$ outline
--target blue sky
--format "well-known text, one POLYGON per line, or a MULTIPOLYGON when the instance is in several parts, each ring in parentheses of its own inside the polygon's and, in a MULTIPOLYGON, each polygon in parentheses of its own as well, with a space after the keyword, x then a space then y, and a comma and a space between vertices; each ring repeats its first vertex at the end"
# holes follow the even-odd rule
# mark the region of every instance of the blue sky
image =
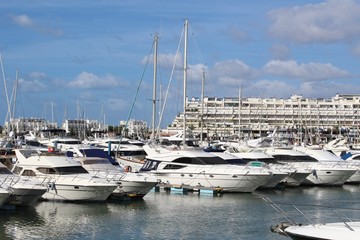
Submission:
MULTIPOLYGON (((70 1, 35 0, 31 1, 12 0, 0 2, 0 48, 8 93, 10 99, 18 68, 19 72, 15 117, 36 117, 61 122, 66 118, 75 119, 81 117, 103 121, 111 125, 117 125, 119 120, 127 120, 140 80, 139 92, 130 118, 148 121, 150 126, 152 107, 153 63, 151 53, 154 34, 159 33, 158 62, 158 102, 163 103, 171 74, 171 68, 175 66, 161 126, 167 126, 182 109, 182 74, 181 70, 182 52, 182 47, 177 51, 185 19, 189 19, 188 78, 187 97, 201 97, 201 73, 205 69, 205 97, 237 97, 241 85, 243 97, 267 97, 288 98, 294 94, 315 98, 328 98, 337 94, 360 94, 359 72, 360 50, 360 1, 350 0, 332 0, 322 1, 280 0, 272 1, 264 0, 246 1, 232 0, 222 1, 212 0, 202 1, 148 0, 126 1, 111 0, 97 1, 84 0, 70 1), (150 55, 149 64, 145 62, 150 55)), ((0 119, 5 120, 7 108, 3 78, 1 84, 0 119)))

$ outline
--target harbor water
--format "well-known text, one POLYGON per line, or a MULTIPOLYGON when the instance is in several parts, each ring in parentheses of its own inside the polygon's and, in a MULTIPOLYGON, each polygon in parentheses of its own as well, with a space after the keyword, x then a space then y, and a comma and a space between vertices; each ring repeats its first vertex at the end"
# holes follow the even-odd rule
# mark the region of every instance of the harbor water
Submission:
MULTIPOLYGON (((38 202, 33 207, 8 210, 0 210, 0 240, 15 239, 67 239, 71 240, 100 239, 238 239, 291 239, 269 231, 270 227, 287 220, 263 199, 267 198, 281 205, 284 210, 290 211, 292 207, 283 203, 300 203, 299 209, 303 214, 319 222, 340 221, 333 216, 340 213, 322 207, 322 205, 329 205, 342 208, 342 214, 354 219, 360 219, 360 185, 345 185, 341 187, 300 187, 292 189, 257 191, 251 194, 223 194, 219 195, 191 193, 184 194, 176 191, 166 192, 162 190, 158 192, 152 191, 141 200, 125 200, 116 202, 90 203, 38 202)), ((293 209, 290 213, 301 222, 305 220, 301 214, 293 209)))

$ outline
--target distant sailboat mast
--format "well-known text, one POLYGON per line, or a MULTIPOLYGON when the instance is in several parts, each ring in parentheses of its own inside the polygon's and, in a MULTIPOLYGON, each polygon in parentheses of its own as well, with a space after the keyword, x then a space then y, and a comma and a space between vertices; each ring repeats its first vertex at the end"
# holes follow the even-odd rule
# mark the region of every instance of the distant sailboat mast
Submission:
POLYGON ((152 107, 153 105, 152 114, 152 132, 151 139, 155 139, 155 130, 156 112, 156 88, 157 70, 157 56, 158 38, 158 34, 155 34, 154 39, 154 60, 153 79, 153 92, 152 107))
POLYGON ((202 80, 201 101, 201 127, 200 142, 203 142, 203 125, 204 121, 203 120, 204 116, 203 116, 204 100, 204 90, 205 74, 205 69, 203 69, 202 76, 202 80))
POLYGON ((184 83, 183 108, 184 113, 183 116, 183 147, 187 146, 186 145, 186 91, 187 73, 187 51, 188 25, 188 21, 189 20, 185 19, 184 30, 185 28, 184 41, 184 77, 183 75, 184 83))

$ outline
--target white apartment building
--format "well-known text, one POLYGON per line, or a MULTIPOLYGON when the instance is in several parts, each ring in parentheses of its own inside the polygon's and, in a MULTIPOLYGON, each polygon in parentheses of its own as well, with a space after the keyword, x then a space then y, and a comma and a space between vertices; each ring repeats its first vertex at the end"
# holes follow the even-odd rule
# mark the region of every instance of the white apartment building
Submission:
POLYGON ((70 133, 71 131, 76 132, 82 132, 89 131, 102 130, 107 129, 106 126, 102 126, 97 120, 79 119, 67 119, 63 122, 62 126, 62 130, 63 129, 67 132, 65 133, 70 133))
POLYGON ((3 131, 8 134, 11 130, 12 131, 16 133, 22 133, 28 131, 34 131, 36 132, 45 129, 57 128, 57 123, 52 123, 41 118, 18 118, 5 122, 5 123, 3 131))
MULTIPOLYGON (((205 97, 203 102, 198 98, 187 99, 186 110, 186 120, 187 126, 196 134, 204 133, 208 136, 227 136, 252 133, 263 135, 267 132, 276 128, 280 131, 289 131, 289 129, 298 129, 302 128, 322 130, 322 131, 343 130, 345 129, 353 131, 358 129, 360 125, 360 95, 342 95, 338 94, 330 99, 316 98, 307 98, 297 95, 293 95, 288 99, 266 98, 229 98, 205 97)), ((184 113, 177 115, 167 130, 179 130, 183 128, 184 113)))
POLYGON ((142 137, 144 138, 147 133, 148 129, 147 128, 147 123, 144 121, 131 119, 126 123, 126 121, 120 121, 120 126, 125 127, 126 124, 127 124, 126 128, 127 130, 126 135, 130 137, 142 137))

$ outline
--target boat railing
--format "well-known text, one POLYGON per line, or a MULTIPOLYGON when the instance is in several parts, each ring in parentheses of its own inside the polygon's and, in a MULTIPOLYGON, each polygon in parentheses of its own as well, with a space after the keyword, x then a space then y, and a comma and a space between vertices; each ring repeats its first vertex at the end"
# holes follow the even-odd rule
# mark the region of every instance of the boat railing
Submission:
MULTIPOLYGON (((356 216, 355 211, 360 211, 359 208, 348 207, 344 207, 343 202, 341 207, 336 206, 332 203, 328 202, 307 203, 299 203, 277 202, 272 201, 269 197, 262 197, 262 199, 274 209, 278 213, 283 217, 286 221, 271 227, 271 231, 288 236, 284 230, 285 228, 290 226, 313 225, 326 222, 339 222, 344 224, 349 230, 354 231, 354 229, 350 226, 349 222, 359 221, 345 214, 346 211, 356 216)), ((351 202, 347 202, 348 205, 351 202)), ((359 202, 354 203, 358 204, 359 202)))

